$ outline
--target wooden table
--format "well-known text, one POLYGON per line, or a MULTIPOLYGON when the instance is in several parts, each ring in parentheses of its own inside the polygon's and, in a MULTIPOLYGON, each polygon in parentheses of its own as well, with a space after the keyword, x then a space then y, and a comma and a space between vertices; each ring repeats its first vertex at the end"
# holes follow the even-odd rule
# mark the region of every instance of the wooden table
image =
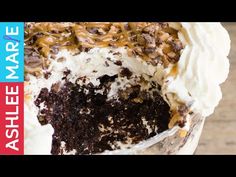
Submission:
POLYGON ((222 86, 223 98, 218 106, 215 110, 214 114, 209 117, 205 124, 203 131, 196 154, 236 154, 236 23, 223 23, 230 35, 231 39, 231 51, 229 56, 230 60, 230 71, 229 76, 226 82, 222 86))

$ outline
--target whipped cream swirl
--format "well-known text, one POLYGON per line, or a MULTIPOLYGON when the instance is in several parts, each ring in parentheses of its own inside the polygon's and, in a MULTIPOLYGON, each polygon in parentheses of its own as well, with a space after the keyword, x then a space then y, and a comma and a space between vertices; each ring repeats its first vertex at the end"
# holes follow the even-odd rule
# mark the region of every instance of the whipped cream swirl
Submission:
POLYGON ((180 101, 185 102, 191 102, 191 99, 194 103, 192 107, 194 112, 199 113, 203 116, 208 116, 214 112, 214 109, 218 104, 222 96, 220 85, 222 83, 226 80, 229 72, 229 61, 227 57, 229 53, 230 49, 230 40, 228 32, 224 28, 220 23, 181 23, 181 25, 173 24, 179 31, 179 37, 185 45, 185 47, 182 52, 179 62, 177 64, 178 71, 177 76, 165 78, 169 81, 167 85, 166 92, 169 93, 175 93, 180 101))

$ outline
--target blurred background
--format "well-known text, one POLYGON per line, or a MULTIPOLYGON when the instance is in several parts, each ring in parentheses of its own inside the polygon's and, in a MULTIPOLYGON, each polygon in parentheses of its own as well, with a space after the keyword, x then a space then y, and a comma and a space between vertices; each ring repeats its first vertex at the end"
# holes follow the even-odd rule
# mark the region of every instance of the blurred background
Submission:
POLYGON ((228 30, 231 40, 231 49, 229 57, 230 61, 230 70, 228 78, 222 85, 223 98, 218 106, 215 110, 214 114, 207 118, 200 140, 199 145, 197 149, 196 154, 236 154, 236 22, 234 23, 222 23, 224 27, 228 30))

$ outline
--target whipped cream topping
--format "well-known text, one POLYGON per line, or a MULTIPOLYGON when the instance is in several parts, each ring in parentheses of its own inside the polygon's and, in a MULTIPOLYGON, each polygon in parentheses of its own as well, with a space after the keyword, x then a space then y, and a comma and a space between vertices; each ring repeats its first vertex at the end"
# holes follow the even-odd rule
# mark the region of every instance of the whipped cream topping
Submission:
POLYGON ((218 104, 222 96, 220 84, 225 81, 228 75, 229 69, 229 61, 227 57, 229 53, 230 49, 230 39, 227 31, 223 27, 220 23, 181 23, 181 25, 174 24, 174 27, 179 30, 179 37, 185 45, 185 47, 182 52, 179 62, 177 64, 178 72, 176 76, 172 77, 167 77, 166 80, 165 93, 173 93, 177 96, 169 98, 174 101, 174 99, 180 102, 193 103, 192 109, 195 113, 199 113, 204 117, 208 116, 214 112, 214 109, 218 104))
POLYGON ((53 127, 49 124, 43 126, 42 127, 37 118, 38 110, 32 102, 28 102, 24 104, 24 113, 25 117, 24 121, 24 153, 27 154, 36 154, 49 155, 50 153, 52 141, 52 135, 54 131, 53 127))

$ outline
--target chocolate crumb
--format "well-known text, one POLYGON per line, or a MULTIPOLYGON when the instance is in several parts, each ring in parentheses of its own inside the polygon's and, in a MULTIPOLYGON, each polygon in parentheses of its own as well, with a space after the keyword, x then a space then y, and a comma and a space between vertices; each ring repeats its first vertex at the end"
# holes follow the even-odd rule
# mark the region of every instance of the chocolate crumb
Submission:
POLYGON ((119 60, 118 60, 113 63, 119 66, 122 66, 122 62, 119 60))
POLYGON ((121 53, 119 52, 114 52, 113 55, 116 55, 121 56, 121 53))
POLYGON ((71 72, 71 70, 67 69, 64 71, 63 70, 64 77, 61 79, 63 80, 67 78, 67 77, 71 72))
POLYGON ((127 77, 129 79, 131 77, 133 73, 127 68, 123 68, 125 67, 122 68, 120 73, 121 77, 127 77))
POLYGON ((44 78, 47 79, 51 76, 51 72, 46 71, 44 74, 44 78))
POLYGON ((107 61, 105 61, 105 66, 108 67, 109 67, 109 65, 107 61))

